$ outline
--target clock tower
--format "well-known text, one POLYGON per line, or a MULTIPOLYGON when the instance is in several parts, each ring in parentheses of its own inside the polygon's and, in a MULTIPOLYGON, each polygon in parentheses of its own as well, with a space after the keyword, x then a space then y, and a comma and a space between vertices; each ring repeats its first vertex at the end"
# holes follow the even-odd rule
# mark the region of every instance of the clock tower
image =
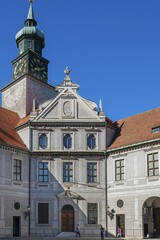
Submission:
POLYGON ((25 21, 25 25, 16 35, 16 41, 19 53, 19 56, 12 62, 13 66, 13 79, 14 81, 26 73, 33 77, 45 82, 47 82, 48 76, 48 63, 49 61, 42 57, 42 49, 45 47, 44 34, 42 31, 37 28, 37 23, 34 17, 32 2, 31 0, 30 1, 30 6, 27 18, 25 21))
POLYGON ((2 106, 10 110, 17 112, 21 118, 27 116, 32 111, 33 99, 36 103, 36 108, 42 102, 55 96, 56 92, 54 87, 48 84, 48 65, 49 61, 42 56, 42 51, 45 46, 45 37, 43 32, 37 28, 37 22, 34 17, 33 6, 33 0, 29 0, 30 5, 27 18, 24 23, 24 27, 16 34, 16 42, 18 50, 18 57, 12 61, 13 69, 13 79, 11 83, 2 89, 2 106))

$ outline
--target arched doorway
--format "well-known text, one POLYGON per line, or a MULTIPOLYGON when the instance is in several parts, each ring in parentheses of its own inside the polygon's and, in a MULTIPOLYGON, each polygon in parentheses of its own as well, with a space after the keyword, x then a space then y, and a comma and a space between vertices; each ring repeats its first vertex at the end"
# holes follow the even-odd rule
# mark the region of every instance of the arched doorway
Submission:
POLYGON ((61 228, 62 232, 74 232, 74 208, 70 205, 66 205, 62 207, 61 216, 61 221, 62 225, 61 228))
POLYGON ((158 197, 150 197, 144 202, 143 207, 143 232, 144 237, 148 237, 159 238, 160 236, 160 202, 160 198, 158 197))

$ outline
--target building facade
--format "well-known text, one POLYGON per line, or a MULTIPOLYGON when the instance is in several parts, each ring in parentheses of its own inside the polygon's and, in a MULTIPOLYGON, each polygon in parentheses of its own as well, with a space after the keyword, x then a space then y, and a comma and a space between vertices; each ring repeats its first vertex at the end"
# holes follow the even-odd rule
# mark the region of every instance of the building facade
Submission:
MULTIPOLYGON (((21 207, 21 212, 16 212, 19 218, 19 222, 14 227, 14 220, 10 222, 10 230, 9 235, 17 236, 28 234, 36 236, 45 235, 54 236, 61 232, 74 232, 78 223, 80 227, 82 235, 99 235, 100 229, 100 224, 106 227, 106 191, 105 170, 106 162, 105 147, 106 124, 111 137, 113 133, 112 122, 104 116, 101 106, 99 110, 94 102, 84 99, 77 93, 79 86, 71 81, 69 67, 65 68, 63 81, 55 87, 48 84, 48 65, 49 61, 43 57, 42 50, 45 44, 43 32, 37 28, 37 23, 34 17, 32 2, 30 0, 30 6, 25 25, 16 35, 16 41, 19 52, 18 57, 12 61, 13 67, 13 81, 8 85, 2 89, 2 110, 7 111, 13 114, 18 114, 19 118, 13 128, 15 134, 20 138, 26 149, 26 158, 25 162, 21 157, 12 156, 10 163, 10 168, 15 169, 11 162, 18 158, 20 167, 16 170, 20 172, 24 170, 28 177, 27 182, 27 192, 25 200, 26 209, 21 207), (26 232, 22 230, 26 225, 28 227, 26 232), (14 234, 15 227, 19 230, 14 234)), ((16 182, 17 189, 16 196, 19 191, 23 189, 23 178, 18 178, 16 182)), ((3 231, 7 228, 6 220, 4 220, 3 231)), ((7 157, 3 151, 4 161, 7 157)), ((9 177, 12 183, 13 175, 9 177)), ((21 205, 19 198, 17 202, 21 205)))
POLYGON ((45 45, 45 37, 43 32, 37 28, 37 23, 34 17, 32 2, 31 0, 27 18, 24 26, 16 35, 16 41, 19 52, 17 58, 12 61, 13 69, 13 81, 2 89, 2 106, 0 110, 0 194, 0 236, 23 236, 27 235, 38 236, 55 236, 62 232, 74 232, 78 223, 83 235, 100 235, 100 224, 104 227, 108 235, 117 236, 117 227, 121 227, 121 235, 128 238, 133 237, 139 238, 148 237, 159 237, 160 233, 159 222, 160 211, 159 168, 160 108, 115 122, 107 118, 102 110, 102 104, 98 108, 95 103, 81 97, 78 93, 79 85, 72 82, 68 66, 64 72, 64 78, 61 83, 54 87, 48 84, 48 60, 43 57, 42 51, 45 45))
POLYGON ((28 221, 25 220, 25 212, 27 213, 28 209, 29 195, 29 156, 27 147, 25 145, 15 130, 16 125, 20 120, 18 114, 3 108, 0 108, 0 237, 9 236, 16 236, 20 234, 24 235, 28 235, 28 221), (21 224, 21 229, 19 228, 21 224))
POLYGON ((114 139, 107 151, 108 153, 108 171, 107 177, 109 189, 108 190, 108 214, 109 212, 108 229, 110 234, 115 235, 118 227, 121 227, 123 237, 137 238, 150 237, 160 237, 160 226, 159 228, 160 214, 160 170, 159 166, 160 162, 160 130, 159 126, 160 124, 160 108, 157 108, 150 111, 146 112, 118 121, 118 128, 114 139))

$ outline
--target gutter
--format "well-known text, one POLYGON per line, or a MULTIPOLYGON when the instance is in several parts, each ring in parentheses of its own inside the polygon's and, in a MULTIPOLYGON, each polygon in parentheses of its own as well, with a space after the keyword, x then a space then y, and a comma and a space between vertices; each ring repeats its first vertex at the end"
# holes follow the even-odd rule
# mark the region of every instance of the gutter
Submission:
POLYGON ((123 150, 130 148, 137 147, 141 146, 145 144, 151 144, 149 143, 159 142, 160 144, 160 138, 157 139, 149 140, 142 142, 128 145, 124 146, 111 149, 110 149, 105 152, 110 153, 112 153, 116 151, 123 150))

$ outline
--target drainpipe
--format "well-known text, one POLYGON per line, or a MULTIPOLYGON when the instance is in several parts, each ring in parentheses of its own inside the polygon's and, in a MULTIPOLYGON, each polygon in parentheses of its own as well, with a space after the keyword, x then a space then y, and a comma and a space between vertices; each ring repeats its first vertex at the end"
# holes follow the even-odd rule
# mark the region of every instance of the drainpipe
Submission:
POLYGON ((106 181, 105 186, 106 192, 105 190, 106 195, 105 197, 106 199, 106 203, 105 201, 106 209, 105 207, 106 213, 106 238, 108 235, 108 215, 107 211, 108 207, 108 194, 107 179, 107 164, 106 151, 105 151, 104 155, 105 153, 105 171, 106 181))
POLYGON ((29 124, 29 198, 28 203, 31 210, 30 209, 30 213, 28 217, 28 222, 29 220, 28 225, 28 234, 30 237, 30 217, 32 209, 31 208, 31 159, 32 143, 32 129, 30 123, 29 124))
POLYGON ((105 194, 106 192, 105 201, 106 199, 105 203, 106 207, 105 206, 106 216, 106 238, 108 235, 108 212, 107 214, 108 206, 108 193, 107 178, 107 155, 106 151, 107 145, 107 121, 105 118, 105 150, 104 154, 105 160, 105 194))

